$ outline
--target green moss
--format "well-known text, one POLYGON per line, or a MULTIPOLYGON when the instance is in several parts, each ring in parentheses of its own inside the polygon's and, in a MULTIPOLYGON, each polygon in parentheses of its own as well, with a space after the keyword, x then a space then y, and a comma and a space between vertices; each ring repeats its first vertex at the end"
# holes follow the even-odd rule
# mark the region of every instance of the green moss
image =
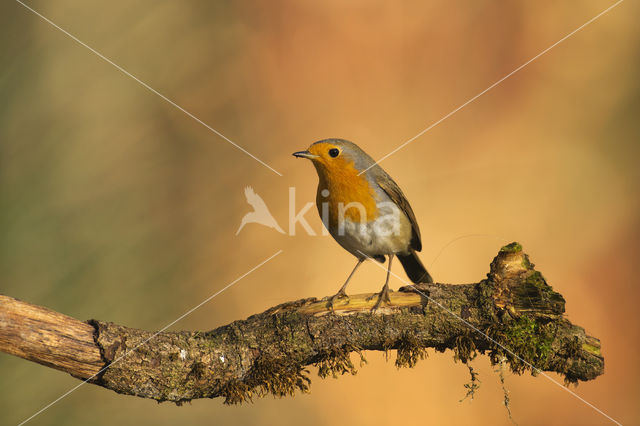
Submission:
POLYGON ((348 373, 354 375, 358 373, 351 359, 350 354, 352 352, 357 352, 361 360, 361 365, 367 361, 359 348, 355 348, 348 346, 346 346, 339 349, 333 350, 330 352, 318 355, 318 360, 314 364, 318 369, 318 377, 325 378, 330 375, 335 378, 339 376, 348 373))
POLYGON ((224 404, 230 405, 235 404, 239 404, 243 402, 250 401, 252 398, 252 394, 247 385, 243 382, 239 380, 233 380, 226 383, 222 389, 221 394, 225 399, 224 404))
POLYGON ((519 243, 515 242, 513 242, 509 244, 504 246, 500 249, 500 253, 517 253, 522 251, 522 247, 519 243))
MULTIPOLYGON (((247 374, 244 380, 234 380, 227 383, 222 387, 219 395, 225 397, 225 404, 238 404, 243 402, 252 401, 254 396, 261 397, 271 394, 277 397, 292 396, 298 391, 305 393, 309 391, 311 382, 307 370, 286 359, 273 359, 266 357, 261 357, 255 361, 251 369, 247 374)), ((350 353, 355 351, 360 355, 361 363, 367 363, 359 348, 347 346, 318 356, 318 360, 314 365, 318 367, 318 375, 324 379, 330 375, 337 378, 339 374, 356 374, 357 370, 351 360, 350 353)))
POLYGON ((546 282, 544 278, 540 272, 538 271, 534 271, 530 275, 526 277, 525 282, 526 284, 534 286, 538 288, 545 289, 545 290, 551 287, 546 283, 546 282))
POLYGON ((597 356, 601 356, 601 351, 599 347, 592 345, 589 344, 585 342, 585 343, 582 344, 582 349, 585 351, 597 356))
POLYGON ((225 385, 221 391, 221 396, 225 396, 225 404, 237 404, 252 400, 254 396, 261 397, 271 394, 276 397, 293 396, 296 391, 309 392, 310 382, 307 370, 288 361, 283 359, 272 359, 264 357, 256 360, 247 375, 245 379, 241 381, 237 380, 231 381, 225 385))
POLYGON ((473 340, 467 332, 466 334, 462 335, 456 337, 454 347, 453 345, 454 357, 454 361, 460 361, 466 364, 469 361, 474 359, 477 355, 476 346, 473 340))
POLYGON ((258 359, 254 364, 248 375, 247 383, 255 389, 257 389, 260 395, 271 394, 278 397, 293 396, 297 390, 308 393, 310 382, 307 369, 281 359, 272 360, 268 359, 258 359))
POLYGON ((458 402, 462 402, 468 398, 474 399, 475 393, 480 387, 480 381, 478 378, 479 373, 474 369, 471 365, 467 364, 469 370, 470 376, 470 382, 463 385, 467 391, 465 397, 458 402))
POLYGON ((501 359, 506 358, 511 370, 518 375, 529 369, 535 375, 538 368, 544 365, 551 352, 551 347, 553 340, 553 335, 547 325, 542 324, 527 316, 523 315, 517 319, 504 323, 500 326, 489 330, 489 335, 502 346, 495 345, 490 354, 493 365, 497 364, 501 359))
MULTIPOLYGON (((513 242, 509 244, 504 246, 499 250, 501 254, 507 253, 511 254, 520 253, 523 251, 522 245, 516 242, 513 242)), ((529 260, 528 255, 523 253, 522 266, 526 269, 532 269, 533 267, 529 260)))
POLYGON ((401 337, 397 345, 397 355, 395 363, 396 367, 400 368, 403 367, 413 368, 419 360, 425 359, 428 355, 426 350, 415 337, 413 334, 409 334, 407 333, 401 337))

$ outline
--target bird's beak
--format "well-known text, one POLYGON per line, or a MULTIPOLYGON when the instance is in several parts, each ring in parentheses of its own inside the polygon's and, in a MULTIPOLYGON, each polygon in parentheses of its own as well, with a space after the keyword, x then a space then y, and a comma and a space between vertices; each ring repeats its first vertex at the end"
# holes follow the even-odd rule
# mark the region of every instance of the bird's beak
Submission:
POLYGON ((301 158, 305 158, 310 159, 316 158, 319 156, 310 153, 309 151, 305 150, 306 151, 301 151, 295 152, 292 154, 293 156, 301 158))

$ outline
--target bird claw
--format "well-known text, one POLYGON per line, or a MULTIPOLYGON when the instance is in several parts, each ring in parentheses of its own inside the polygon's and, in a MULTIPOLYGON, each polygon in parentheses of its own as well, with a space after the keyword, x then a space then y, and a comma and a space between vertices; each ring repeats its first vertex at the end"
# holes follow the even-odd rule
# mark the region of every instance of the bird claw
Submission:
POLYGON ((369 300, 373 298, 377 294, 378 298, 376 302, 370 311, 375 312, 383 303, 391 306, 391 302, 388 288, 384 288, 380 293, 377 293, 373 295, 366 299, 369 300))
POLYGON ((339 292, 332 296, 328 299, 327 306, 332 310, 330 311, 334 311, 334 303, 336 299, 345 298, 349 299, 348 295, 346 293, 342 288, 339 292))

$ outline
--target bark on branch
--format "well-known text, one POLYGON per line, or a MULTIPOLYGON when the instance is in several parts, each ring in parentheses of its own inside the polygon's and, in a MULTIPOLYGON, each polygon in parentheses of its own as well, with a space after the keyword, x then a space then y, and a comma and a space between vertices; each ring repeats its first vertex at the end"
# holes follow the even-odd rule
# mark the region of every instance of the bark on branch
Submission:
POLYGON ((224 397, 227 403, 235 403, 270 393, 278 396, 293 395, 296 390, 307 391, 310 384, 307 366, 317 366, 320 377, 356 372, 350 353, 355 352, 362 357, 365 350, 397 350, 396 366, 409 368, 425 356, 427 348, 453 351, 455 359, 467 362, 479 353, 488 355, 493 363, 506 362, 514 373, 549 371, 562 374, 568 383, 593 379, 604 372, 604 360, 600 351, 600 341, 563 317, 565 302, 533 267, 519 245, 514 243, 502 248, 492 263, 487 278, 477 283, 460 285, 433 284, 402 288, 391 294, 392 305, 371 313, 375 299, 367 300, 370 294, 355 295, 336 302, 333 311, 328 308, 326 299, 309 298, 276 306, 264 312, 210 331, 153 333, 96 320, 85 322, 5 296, 0 296, 0 350, 68 373, 119 393, 179 403, 197 398, 224 397))

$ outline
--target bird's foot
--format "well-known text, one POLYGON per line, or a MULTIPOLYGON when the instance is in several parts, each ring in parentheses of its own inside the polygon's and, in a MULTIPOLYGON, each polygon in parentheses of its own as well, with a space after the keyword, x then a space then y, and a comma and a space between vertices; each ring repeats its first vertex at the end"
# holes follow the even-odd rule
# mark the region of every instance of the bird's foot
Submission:
POLYGON ((391 302, 388 287, 385 286, 380 293, 377 293, 369 297, 367 300, 370 300, 377 295, 378 297, 376 302, 372 308, 372 312, 374 312, 378 309, 379 309, 382 304, 391 305, 391 302))
POLYGON ((331 308, 331 311, 334 311, 334 302, 338 299, 345 298, 349 299, 349 298, 344 289, 340 289, 337 293, 329 298, 328 301, 327 305, 330 310, 331 308))

